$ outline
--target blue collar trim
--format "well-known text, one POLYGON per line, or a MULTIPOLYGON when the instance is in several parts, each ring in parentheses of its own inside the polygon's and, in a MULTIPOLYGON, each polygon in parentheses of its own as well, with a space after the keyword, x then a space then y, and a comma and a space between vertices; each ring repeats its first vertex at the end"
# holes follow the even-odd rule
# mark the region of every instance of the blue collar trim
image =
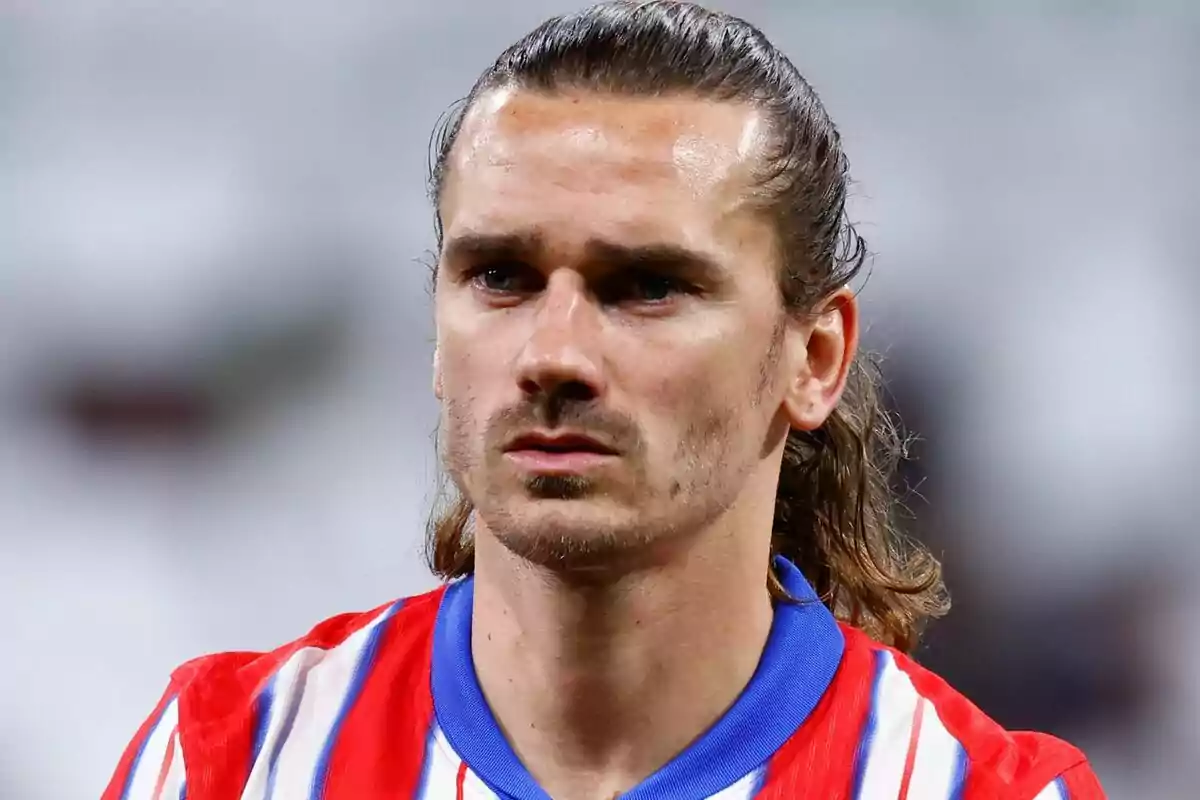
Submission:
MULTIPOLYGON (((769 637, 756 672, 733 706, 693 744, 625 795, 623 800, 701 800, 717 793, 759 769, 802 726, 828 688, 841 661, 845 645, 841 629, 796 566, 779 557, 774 562, 783 586, 801 603, 777 603, 769 637)), ((503 797, 525 800, 550 800, 517 757, 496 722, 479 686, 471 654, 471 626, 474 582, 471 577, 450 585, 444 595, 433 634, 432 691, 437 723, 456 752, 489 787, 503 797)))

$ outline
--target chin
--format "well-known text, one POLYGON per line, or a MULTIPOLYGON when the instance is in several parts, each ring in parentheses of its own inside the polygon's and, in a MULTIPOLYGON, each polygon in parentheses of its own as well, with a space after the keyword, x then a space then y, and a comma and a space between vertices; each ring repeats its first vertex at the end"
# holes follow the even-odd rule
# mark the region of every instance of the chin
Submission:
POLYGON ((638 560, 653 547, 655 537, 642 527, 635 525, 616 509, 604 508, 594 500, 544 500, 521 501, 521 508, 506 509, 488 521, 487 529, 508 550, 522 559, 555 572, 595 571, 616 568, 638 560))

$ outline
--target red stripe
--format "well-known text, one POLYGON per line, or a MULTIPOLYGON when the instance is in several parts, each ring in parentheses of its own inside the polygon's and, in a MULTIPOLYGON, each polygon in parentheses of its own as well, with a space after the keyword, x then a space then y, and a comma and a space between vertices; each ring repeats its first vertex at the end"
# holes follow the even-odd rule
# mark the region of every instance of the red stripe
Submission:
POLYGON ((1064 772, 1061 777, 1063 783, 1065 787, 1068 800, 1106 800, 1106 795, 1096 775, 1090 766, 1085 762, 1079 764, 1064 772))
POLYGON ((911 782, 916 756, 921 724, 926 703, 924 699, 918 698, 911 729, 910 737, 898 800, 907 800, 909 789, 911 782))
POLYGON ((456 800, 464 800, 464 793, 465 781, 468 769, 467 763, 464 761, 459 764, 456 781, 456 800))
POLYGON ((145 719, 126 748, 106 789, 100 800, 120 800, 133 769, 139 752, 152 733, 167 705, 175 698, 175 683, 171 683, 158 702, 153 712, 145 719))
POLYGON ((250 772, 254 732, 258 728, 256 694, 283 661, 274 654, 263 656, 247 653, 221 655, 211 660, 203 660, 187 665, 188 686, 179 699, 179 728, 180 746, 190 763, 203 765, 204 769, 194 770, 188 777, 188 800, 219 800, 240 796, 250 772))
MULTIPOLYGON (((968 758, 966 783, 960 800, 994 800, 998 797, 1031 797, 1060 774, 1072 800, 1105 800, 1103 789, 1078 749, 1049 735, 1007 732, 944 681, 899 652, 873 642, 861 631, 842 625, 847 647, 839 672, 811 717, 771 760, 756 800, 793 800, 798 797, 819 797, 823 800, 846 800, 851 793, 856 748, 870 708, 874 652, 887 649, 952 736, 964 746, 968 758)), ((905 770, 906 791, 913 766, 913 736, 919 736, 919 720, 915 720, 905 770)))
POLYGON ((811 797, 823 800, 847 800, 852 789, 856 751, 870 711, 875 670, 873 653, 865 636, 845 627, 846 649, 834 680, 808 719, 769 761, 763 785, 755 796, 757 800, 794 800, 799 797, 811 797))
POLYGON ((269 680, 294 653, 305 647, 331 649, 376 618, 387 606, 368 613, 339 615, 318 625, 307 636, 271 653, 226 653, 196 660, 177 671, 176 680, 188 683, 180 698, 180 745, 190 762, 204 765, 204 769, 195 771, 188 777, 187 800, 227 800, 241 795, 250 772, 254 735, 258 726, 258 695, 269 680))
POLYGON ((165 783, 174 757, 176 746, 176 729, 171 734, 162 761, 152 797, 155 800, 160 800, 165 783))
POLYGON ((364 681, 356 702, 348 711, 330 756, 324 800, 380 800, 384 798, 413 797, 419 789, 433 711, 430 683, 433 630, 442 595, 441 591, 411 599, 383 623, 373 666, 364 681))
POLYGON ((918 693, 928 701, 949 733, 963 745, 968 760, 966 778, 960 800, 993 800, 997 797, 1032 797, 1067 767, 1078 763, 1084 758, 1079 750, 1063 741, 1044 734, 1006 731, 966 698, 947 684, 945 680, 915 663, 912 659, 893 651, 896 665, 909 676, 918 693))

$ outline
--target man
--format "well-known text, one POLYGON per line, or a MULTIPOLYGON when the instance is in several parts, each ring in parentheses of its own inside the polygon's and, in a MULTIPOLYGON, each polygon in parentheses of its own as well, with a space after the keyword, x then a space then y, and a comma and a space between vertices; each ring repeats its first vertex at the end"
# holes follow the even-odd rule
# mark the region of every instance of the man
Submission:
POLYGON ((432 186, 437 218, 435 393, 442 404, 442 458, 460 495, 430 527, 430 560, 449 584, 436 592, 326 621, 296 642, 270 653, 213 655, 183 665, 122 759, 104 798, 613 798, 1098 798, 1104 795, 1081 752, 1048 736, 1008 733, 907 656, 923 621, 945 610, 940 575, 928 553, 904 544, 890 524, 889 467, 897 439, 874 397, 871 375, 855 357, 859 308, 848 286, 864 261, 864 244, 845 220, 847 165, 836 130, 804 78, 753 26, 687 3, 608 3, 548 21, 502 54, 439 136, 432 186))

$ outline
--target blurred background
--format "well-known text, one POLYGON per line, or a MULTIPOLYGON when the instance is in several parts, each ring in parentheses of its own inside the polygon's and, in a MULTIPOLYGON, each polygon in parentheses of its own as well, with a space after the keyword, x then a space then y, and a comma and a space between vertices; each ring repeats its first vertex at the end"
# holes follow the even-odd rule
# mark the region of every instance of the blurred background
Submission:
MULTIPOLYGON (((95 798, 174 665, 206 651, 273 648, 336 612, 366 608, 434 585, 418 556, 435 474, 427 259, 433 240, 425 189, 428 136, 437 118, 503 47, 547 15, 579 4, 546 0, 409 2, 258 0, 164 4, 122 0, 11 0, 0 5, 0 782, 0 799, 95 798)), ((812 80, 842 128, 857 180, 853 211, 877 256, 864 295, 869 345, 883 353, 894 405, 921 439, 906 470, 915 532, 943 554, 957 610, 932 628, 921 657, 1008 726, 1050 729, 1086 748, 1113 798, 1188 799, 1200 783, 1200 572, 1198 449, 1200 234, 1200 9, 1183 3, 922 4, 919 11, 878 4, 720 2, 762 26, 812 80)))

